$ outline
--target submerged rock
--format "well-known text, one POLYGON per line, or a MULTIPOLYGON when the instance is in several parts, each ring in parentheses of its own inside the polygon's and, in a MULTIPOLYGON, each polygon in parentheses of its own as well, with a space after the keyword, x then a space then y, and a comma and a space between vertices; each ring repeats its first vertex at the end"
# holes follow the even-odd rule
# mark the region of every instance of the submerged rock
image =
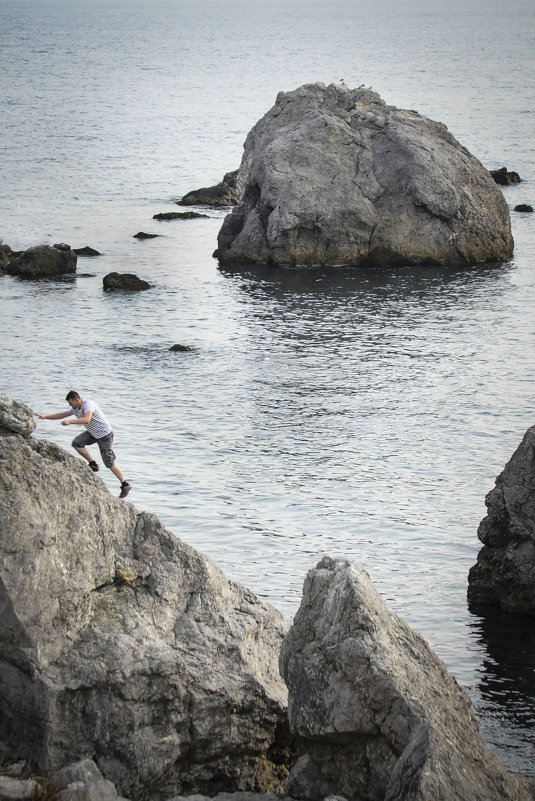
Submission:
POLYGON ((242 587, 227 580, 210 559, 192 549, 165 528, 157 518, 110 494, 101 480, 82 461, 53 444, 29 436, 30 409, 4 396, 0 397, 0 595, 0 749, 4 759, 31 759, 40 773, 54 771, 82 758, 93 759, 105 778, 127 797, 168 798, 178 794, 200 792, 213 796, 220 790, 283 791, 289 760, 285 689, 276 660, 288 625, 277 611, 242 587))
POLYGON ((102 255, 99 251, 89 246, 85 246, 81 248, 75 248, 74 251, 78 256, 87 257, 94 257, 102 255))
POLYGON ((142 291, 150 289, 151 285, 146 281, 138 277, 137 275, 128 273, 121 274, 116 272, 113 272, 106 275, 103 279, 103 287, 104 291, 142 291))
POLYGON ((535 426, 531 426, 526 432, 520 444, 503 470, 497 478, 494 487, 485 498, 487 514, 478 527, 478 537, 483 544, 477 558, 477 562, 470 570, 468 580, 468 600, 473 606, 484 605, 498 606, 507 611, 535 615, 535 426))
POLYGON ((188 346, 178 343, 172 345, 169 349, 172 352, 195 352, 196 349, 190 346, 188 346))
POLYGON ((77 254, 67 245, 62 243, 53 246, 47 245, 39 245, 31 248, 10 259, 8 264, 4 268, 6 273, 24 278, 35 279, 46 277, 51 277, 75 273, 77 265, 77 254))
POLYGON ((167 221, 179 219, 187 220, 203 218, 208 218, 208 215, 197 212, 188 211, 190 212, 164 212, 153 215, 153 219, 163 221, 167 221))
POLYGON ((469 700, 425 641, 399 618, 388 611, 364 570, 343 560, 324 558, 306 578, 301 606, 281 650, 280 668, 289 689, 289 718, 292 731, 299 736, 301 755, 291 772, 287 788, 291 796, 312 801, 335 795, 354 801, 532 801, 535 783, 508 772, 498 758, 486 752, 469 700))
POLYGON ((144 232, 141 231, 137 233, 132 237, 142 240, 156 238, 160 235, 156 234, 148 233, 144 232))
POLYGON ((387 105, 376 92, 362 88, 349 91, 346 87, 316 83, 279 95, 273 108, 256 124, 247 137, 238 176, 239 204, 226 216, 218 237, 218 258, 223 262, 252 262, 282 265, 381 265, 414 264, 462 265, 510 257, 513 247, 508 206, 490 174, 452 135, 444 125, 414 113, 387 105))

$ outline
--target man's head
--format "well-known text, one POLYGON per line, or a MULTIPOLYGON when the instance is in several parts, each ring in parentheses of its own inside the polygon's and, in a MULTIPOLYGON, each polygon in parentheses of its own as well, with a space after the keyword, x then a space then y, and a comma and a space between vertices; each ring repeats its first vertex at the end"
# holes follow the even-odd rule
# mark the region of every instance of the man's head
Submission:
POLYGON ((66 396, 67 401, 72 408, 80 408, 82 401, 82 397, 75 391, 71 389, 66 396))

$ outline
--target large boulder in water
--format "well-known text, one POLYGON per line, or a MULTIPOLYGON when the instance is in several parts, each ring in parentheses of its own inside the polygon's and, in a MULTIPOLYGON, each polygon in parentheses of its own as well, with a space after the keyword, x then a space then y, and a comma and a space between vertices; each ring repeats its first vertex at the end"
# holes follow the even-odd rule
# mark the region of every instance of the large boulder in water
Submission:
POLYGON ((181 541, 151 515, 114 496, 84 462, 51 443, 32 438, 32 410, 2 394, 0 402, 0 747, 3 759, 30 759, 38 772, 50 771, 83 758, 94 759, 105 778, 115 784, 123 795, 138 798, 169 798, 179 793, 203 792, 214 797, 220 790, 282 791, 288 771, 286 688, 278 671, 278 654, 288 624, 276 610, 224 576, 212 561, 181 541))
POLYGON ((31 248, 11 259, 5 269, 8 274, 15 275, 21 278, 36 279, 60 276, 75 273, 77 266, 77 254, 67 245, 59 244, 57 245, 39 245, 31 248))
POLYGON ((497 185, 482 164, 459 144, 445 126, 415 113, 387 105, 375 91, 315 83, 278 96, 274 107, 256 124, 247 137, 237 180, 240 202, 225 219, 218 238, 218 257, 222 263, 251 262, 285 265, 386 265, 431 263, 441 265, 460 265, 508 258, 513 250, 508 207, 497 185))
POLYGON ((535 615, 535 426, 531 426, 526 432, 520 444, 495 482, 495 486, 486 497, 487 514, 478 527, 478 538, 484 544, 478 555, 477 562, 470 570, 468 580, 468 600, 474 607, 487 605, 500 607, 506 611, 535 615))
POLYGON ((528 779, 509 773, 499 759, 486 751, 468 698, 424 640, 387 608, 361 566, 325 557, 306 578, 301 605, 281 650, 281 670, 289 689, 289 717, 291 729, 299 736, 302 753, 290 775, 287 791, 291 797, 316 801, 331 795, 358 801, 532 801, 535 784, 528 779))

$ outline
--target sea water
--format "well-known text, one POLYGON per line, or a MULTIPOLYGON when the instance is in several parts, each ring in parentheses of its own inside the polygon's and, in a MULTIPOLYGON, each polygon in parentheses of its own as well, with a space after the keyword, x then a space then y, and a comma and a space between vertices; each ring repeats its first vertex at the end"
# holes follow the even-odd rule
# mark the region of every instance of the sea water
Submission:
MULTIPOLYGON (((487 618, 469 614, 466 603, 467 574, 478 553, 477 525, 485 514, 484 498, 533 420, 535 317, 535 239, 533 215, 511 212, 516 253, 508 263, 455 270, 428 268, 329 270, 221 269, 212 255, 225 211, 209 211, 207 219, 158 223, 153 214, 177 209, 173 201, 194 188, 213 184, 239 165, 246 133, 273 104, 278 92, 316 81, 372 86, 389 103, 439 120, 491 170, 504 165, 519 172, 524 182, 503 189, 509 207, 535 201, 533 33, 534 11, 532 0, 453 2, 438 0, 274 0, 271 4, 241 0, 0 0, 0 30, 2 150, 0 193, 0 237, 16 251, 43 242, 95 247, 102 256, 78 261, 77 277, 61 281, 23 282, 8 276, 0 277, 0 388, 42 413, 63 409, 68 388, 98 401, 114 425, 118 461, 134 487, 128 501, 155 514, 180 538, 211 556, 229 577, 244 584, 291 618, 299 605, 304 577, 325 553, 362 563, 389 607, 423 635, 471 697, 486 741, 511 769, 534 774, 535 642, 530 619, 497 615, 487 618), (133 272, 150 282, 151 290, 133 295, 103 293, 102 278, 110 271, 133 272), (133 237, 139 230, 159 235, 144 242, 133 237), (170 352, 175 342, 194 348, 189 353, 170 352)), ((35 434, 69 448, 72 431, 42 420, 35 434)), ((118 494, 115 477, 101 470, 102 480, 118 494)))

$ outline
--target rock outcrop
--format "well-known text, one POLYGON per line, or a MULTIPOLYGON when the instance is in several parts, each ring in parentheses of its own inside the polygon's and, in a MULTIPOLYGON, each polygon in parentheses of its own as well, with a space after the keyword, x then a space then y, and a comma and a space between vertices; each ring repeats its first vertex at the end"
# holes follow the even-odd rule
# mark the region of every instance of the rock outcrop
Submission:
POLYGON ((56 245, 39 245, 28 249, 10 259, 8 264, 4 268, 6 273, 24 278, 34 279, 59 276, 76 273, 77 264, 77 255, 69 246, 61 243, 56 245))
POLYGON ((278 612, 244 588, 227 580, 212 562, 172 534, 153 516, 112 495, 84 462, 55 445, 30 436, 34 422, 31 410, 2 394, 0 402, 0 746, 3 759, 31 759, 42 775, 83 758, 93 759, 107 781, 126 797, 160 799, 183 793, 203 792, 212 796, 222 790, 282 791, 289 761, 285 687, 276 661, 288 624, 278 612))
POLYGON ((299 736, 302 753, 290 775, 288 789, 290 796, 315 801, 334 794, 355 801, 532 801, 535 788, 530 780, 509 773, 500 761, 485 750, 469 700, 427 644, 399 618, 388 611, 362 567, 325 557, 306 578, 301 606, 282 646, 280 665, 289 690, 289 718, 292 731, 299 736))
POLYGON ((486 497, 487 514, 478 527, 478 538, 484 544, 478 555, 477 562, 470 570, 468 580, 468 600, 472 606, 484 605, 500 606, 504 611, 535 615, 535 426, 531 426, 526 432, 520 444, 500 475, 496 479, 495 486, 486 497))
POLYGON ((179 205, 190 205, 216 207, 224 207, 233 206, 237 204, 236 183, 237 170, 226 174, 221 182, 216 185, 191 191, 182 197, 177 203, 179 205))
POLYGON ((490 174, 452 135, 445 126, 413 112, 388 106, 375 91, 315 83, 278 96, 272 109, 256 124, 247 137, 237 179, 239 203, 226 218, 219 233, 217 255, 222 263, 252 262, 281 265, 380 265, 414 264, 463 265, 508 258, 513 250, 508 206, 490 174))
POLYGON ((103 287, 104 291, 126 291, 131 292, 148 290, 151 286, 148 282, 131 273, 124 273, 112 272, 103 277, 103 287))

